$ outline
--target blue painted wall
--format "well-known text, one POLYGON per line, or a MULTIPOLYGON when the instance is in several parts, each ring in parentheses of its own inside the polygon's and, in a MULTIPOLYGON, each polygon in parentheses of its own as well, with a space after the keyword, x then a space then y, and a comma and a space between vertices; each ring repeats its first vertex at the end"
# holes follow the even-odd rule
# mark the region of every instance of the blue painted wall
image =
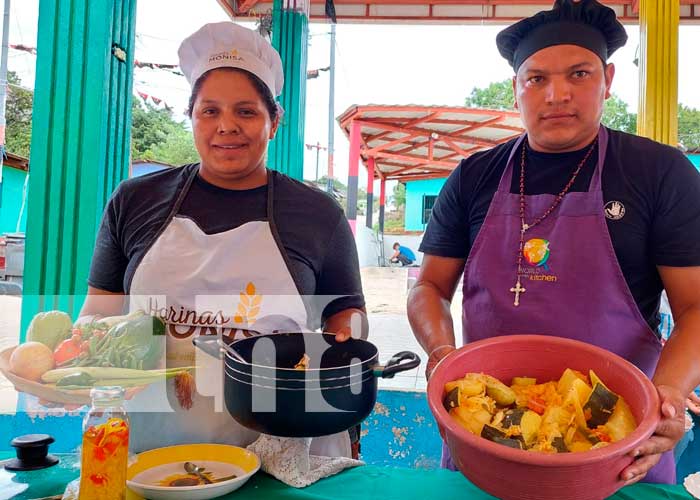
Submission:
MULTIPOLYGON (((0 234, 17 232, 17 222, 21 210, 24 186, 27 175, 26 171, 5 165, 2 171, 2 182, 1 187, 2 191, 0 199, 0 234)), ((20 223, 19 232, 25 232, 26 226, 27 208, 25 203, 25 206, 20 223)))
POLYGON ((162 164, 156 163, 134 163, 131 167, 131 177, 136 177, 168 168, 171 168, 162 164))
POLYGON ((410 231, 422 231, 426 228, 422 221, 423 195, 437 195, 446 181, 445 177, 439 179, 435 179, 407 182, 406 185, 406 201, 405 224, 405 230, 410 231))
POLYGON ((691 162, 700 170, 700 154, 690 154, 688 155, 687 155, 691 162))

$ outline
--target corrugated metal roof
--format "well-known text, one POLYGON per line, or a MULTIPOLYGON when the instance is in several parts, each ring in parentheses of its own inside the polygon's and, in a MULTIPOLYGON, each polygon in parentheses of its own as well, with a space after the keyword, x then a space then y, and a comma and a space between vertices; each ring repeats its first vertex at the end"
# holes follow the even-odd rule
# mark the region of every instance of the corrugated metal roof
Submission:
POLYGON ((375 159, 375 177, 404 181, 434 177, 445 177, 456 167, 460 160, 476 152, 496 146, 520 135, 524 130, 518 113, 514 111, 448 106, 390 105, 369 104, 351 106, 336 119, 349 139, 352 125, 360 127, 360 157, 366 167, 369 158, 375 159))

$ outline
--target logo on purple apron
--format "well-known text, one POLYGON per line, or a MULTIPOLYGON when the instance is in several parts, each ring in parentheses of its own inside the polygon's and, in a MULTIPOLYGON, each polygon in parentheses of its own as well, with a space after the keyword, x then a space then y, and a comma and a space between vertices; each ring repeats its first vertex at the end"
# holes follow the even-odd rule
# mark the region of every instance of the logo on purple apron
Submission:
POLYGON ((532 238, 525 243, 523 247, 523 256, 529 267, 521 267, 520 274, 531 281, 556 282, 558 278, 552 273, 548 263, 551 255, 549 240, 538 238, 532 238))

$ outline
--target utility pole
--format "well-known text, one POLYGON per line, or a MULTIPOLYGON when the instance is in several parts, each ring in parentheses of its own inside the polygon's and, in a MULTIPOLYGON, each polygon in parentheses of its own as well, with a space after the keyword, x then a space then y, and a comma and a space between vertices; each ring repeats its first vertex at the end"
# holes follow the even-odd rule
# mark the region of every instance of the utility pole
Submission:
POLYGON ((5 131, 6 125, 5 110, 8 82, 7 83, 8 63, 9 37, 10 3, 11 5, 11 0, 5 0, 4 9, 2 48, 0 56, 0 205, 2 202, 2 178, 5 148, 5 131))
POLYGON ((319 176, 319 160, 320 150, 327 150, 327 148, 322 146, 321 146, 319 142, 318 141, 315 145, 313 144, 306 144, 306 148, 310 150, 311 149, 316 149, 316 168, 315 181, 318 182, 319 176))
POLYGON ((332 195, 333 189, 333 165, 334 143, 334 127, 335 123, 334 110, 334 93, 335 71, 335 53, 336 25, 332 22, 330 36, 330 67, 329 74, 330 78, 329 89, 329 105, 328 128, 328 177, 327 192, 332 195))

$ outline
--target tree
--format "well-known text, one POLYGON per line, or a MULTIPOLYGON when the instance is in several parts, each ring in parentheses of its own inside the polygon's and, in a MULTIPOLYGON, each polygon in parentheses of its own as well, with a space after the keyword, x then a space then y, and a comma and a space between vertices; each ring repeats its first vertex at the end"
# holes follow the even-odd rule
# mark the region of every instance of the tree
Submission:
POLYGON ((194 144, 193 136, 191 132, 183 128, 175 127, 167 136, 166 140, 154 146, 151 151, 152 159, 173 165, 181 165, 189 163, 195 163, 199 161, 199 156, 194 144))
POLYGON ((132 141, 131 150, 133 159, 154 160, 175 165, 180 165, 198 161, 199 157, 195 147, 192 134, 185 126, 184 122, 179 122, 174 119, 170 110, 158 108, 148 103, 143 104, 135 98, 132 103, 132 141))
MULTIPOLYGON (((491 109, 507 110, 514 109, 515 98, 513 93, 511 79, 491 83, 487 88, 474 88, 470 96, 466 98, 465 105, 469 107, 477 107, 491 109)), ((637 117, 635 113, 629 112, 627 104, 614 93, 605 103, 602 119, 603 123, 611 128, 631 133, 636 133, 636 125, 637 117)))
MULTIPOLYGON (((341 199, 339 201, 343 209, 347 212, 347 186, 337 178, 333 177, 333 186, 335 191, 340 194, 341 199)), ((358 215, 364 215, 365 213, 367 198, 367 193, 364 188, 358 187, 357 200, 357 207, 358 215)), ((328 178, 327 176, 323 176, 316 181, 316 183, 319 188, 325 191, 327 186, 328 178)), ((373 199, 373 205, 377 205, 377 199, 373 199)))
POLYGON ((393 203, 398 211, 405 207, 406 203, 406 185, 402 182, 398 182, 393 189, 393 203))
POLYGON ((628 111, 628 105, 621 98, 613 93, 610 98, 606 100, 601 120, 603 124, 613 129, 635 134, 637 129, 637 114, 628 111))
POLYGON ((21 81, 14 71, 8 71, 8 88, 6 106, 6 134, 5 147, 6 151, 28 158, 30 154, 32 118, 33 92, 21 87, 21 81))
POLYGON ((700 148, 700 110, 684 106, 685 105, 679 104, 679 114, 678 133, 680 143, 686 148, 690 150, 695 150, 700 148))
POLYGON ((491 109, 508 110, 513 110, 515 101, 513 92, 511 79, 507 79, 500 82, 491 83, 487 88, 473 88, 470 96, 465 99, 465 106, 491 109))

